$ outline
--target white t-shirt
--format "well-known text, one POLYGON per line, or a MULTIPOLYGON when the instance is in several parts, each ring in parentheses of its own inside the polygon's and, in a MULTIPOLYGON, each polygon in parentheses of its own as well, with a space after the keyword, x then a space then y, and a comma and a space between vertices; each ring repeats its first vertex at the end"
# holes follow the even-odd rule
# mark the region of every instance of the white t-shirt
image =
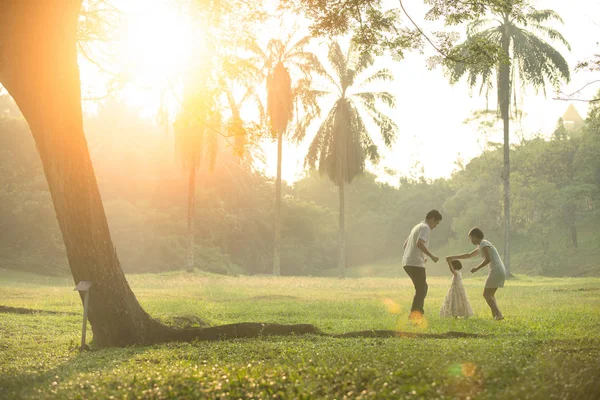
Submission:
POLYGON ((421 239, 425 242, 426 247, 428 247, 429 239, 429 235, 431 230, 428 224, 424 221, 415 226, 412 230, 407 239, 406 246, 403 257, 402 264, 404 266, 424 267, 424 258, 425 256, 422 250, 417 247, 418 240, 421 239))

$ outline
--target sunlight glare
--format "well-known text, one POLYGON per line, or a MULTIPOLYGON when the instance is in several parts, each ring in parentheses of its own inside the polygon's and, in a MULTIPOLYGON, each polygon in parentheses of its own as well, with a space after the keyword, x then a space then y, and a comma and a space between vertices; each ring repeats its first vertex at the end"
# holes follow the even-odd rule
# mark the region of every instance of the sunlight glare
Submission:
POLYGON ((201 58, 204 50, 203 37, 200 28, 189 12, 185 12, 182 3, 166 0, 140 3, 126 14, 126 19, 120 38, 120 52, 126 75, 133 84, 123 92, 128 103, 142 108, 142 113, 149 116, 156 115, 157 110, 165 101, 175 107, 181 90, 180 79, 190 68, 190 64, 201 58))

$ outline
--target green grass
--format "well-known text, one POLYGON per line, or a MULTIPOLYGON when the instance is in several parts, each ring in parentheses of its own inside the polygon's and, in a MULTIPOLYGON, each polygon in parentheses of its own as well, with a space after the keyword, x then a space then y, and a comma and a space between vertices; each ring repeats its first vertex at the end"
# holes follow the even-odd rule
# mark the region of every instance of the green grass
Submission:
POLYGON ((61 312, 28 314, 0 313, 0 399, 9 398, 251 398, 379 398, 586 399, 597 398, 600 388, 600 278, 533 278, 521 276, 498 292, 498 302, 507 319, 493 322, 481 294, 485 276, 464 280, 476 316, 467 320, 443 319, 436 315, 450 282, 449 276, 430 278, 426 308, 427 324, 418 328, 408 323, 407 314, 413 291, 407 278, 301 278, 231 277, 177 273, 127 276, 142 306, 156 317, 168 323, 217 324, 244 322, 313 323, 326 332, 335 333, 372 329, 396 329, 404 331, 435 333, 457 331, 484 334, 485 338, 465 339, 340 339, 316 336, 272 337, 214 342, 175 343, 161 345, 100 349, 79 353, 82 308, 71 278, 47 277, 0 270, 0 305, 61 312))

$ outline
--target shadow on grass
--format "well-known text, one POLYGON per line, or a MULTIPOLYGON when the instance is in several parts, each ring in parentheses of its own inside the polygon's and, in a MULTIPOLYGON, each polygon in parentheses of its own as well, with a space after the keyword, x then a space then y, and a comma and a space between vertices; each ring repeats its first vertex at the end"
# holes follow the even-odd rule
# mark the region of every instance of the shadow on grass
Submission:
POLYGON ((28 314, 37 314, 41 313, 41 314, 64 315, 81 315, 81 313, 61 311, 44 310, 40 310, 24 308, 4 306, 0 305, 0 313, 28 314))
POLYGON ((41 388, 44 397, 48 397, 48 388, 51 387, 58 377, 63 381, 68 380, 72 376, 84 373, 99 373, 113 369, 116 365, 124 363, 147 350, 145 347, 110 348, 81 352, 72 346, 72 356, 59 365, 51 369, 41 373, 31 372, 13 375, 9 374, 3 374, 0 378, 0 398, 5 399, 38 398, 37 390, 41 388))
MULTIPOLYGON (((349 332, 341 334, 331 334, 323 332, 317 327, 311 324, 295 324, 289 325, 269 323, 244 322, 210 327, 208 323, 193 314, 183 316, 175 316, 165 321, 172 330, 163 339, 150 344, 156 344, 170 342, 212 341, 245 338, 256 338, 264 336, 283 336, 311 334, 321 336, 337 338, 422 338, 445 339, 490 337, 490 335, 451 331, 443 333, 430 333, 408 332, 393 330, 368 330, 349 332)), ((37 310, 22 308, 0 306, 0 312, 23 314, 34 314, 39 313, 76 315, 78 313, 37 310)))

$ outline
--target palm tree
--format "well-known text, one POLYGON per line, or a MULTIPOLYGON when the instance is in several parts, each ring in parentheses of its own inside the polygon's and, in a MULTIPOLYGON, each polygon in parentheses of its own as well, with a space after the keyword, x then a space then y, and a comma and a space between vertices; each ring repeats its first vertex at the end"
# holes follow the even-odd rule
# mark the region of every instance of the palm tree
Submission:
MULTIPOLYGON (((328 95, 332 96, 332 105, 311 143, 304 163, 311 168, 318 167, 319 172, 328 176, 339 188, 339 252, 338 265, 341 279, 345 273, 345 187, 358 175, 364 172, 366 161, 377 164, 380 158, 377 145, 375 144, 359 110, 363 109, 379 129, 385 146, 391 147, 396 137, 398 127, 391 119, 377 109, 378 100, 390 107, 395 107, 395 97, 387 92, 378 92, 364 91, 366 83, 384 82, 393 80, 390 70, 384 69, 379 70, 360 81, 356 79, 372 65, 375 60, 371 54, 359 51, 357 47, 351 44, 347 54, 343 53, 340 46, 336 41, 329 46, 328 58, 337 76, 333 77, 325 72, 324 76, 333 87, 333 91, 313 91, 313 95, 320 97, 328 95)), ((307 128, 318 115, 318 112, 309 112, 297 126, 293 139, 300 141, 305 137, 307 128)))
POLYGON ((569 66, 563 56, 546 41, 542 37, 561 43, 570 50, 569 44, 558 31, 544 24, 550 21, 562 22, 560 16, 552 10, 536 10, 520 1, 508 0, 502 7, 496 6, 491 8, 493 19, 477 19, 468 26, 466 40, 453 49, 453 53, 463 60, 468 60, 471 55, 470 49, 481 43, 487 43, 499 49, 499 61, 492 63, 474 63, 446 61, 447 70, 451 83, 455 83, 467 74, 468 83, 473 87, 481 80, 481 89, 485 88, 489 90, 493 85, 495 79, 500 116, 503 122, 504 140, 504 166, 503 170, 504 202, 504 259, 509 277, 510 275, 510 157, 509 128, 511 95, 515 93, 516 83, 520 78, 522 86, 530 84, 537 90, 541 89, 545 92, 547 84, 557 87, 564 78, 567 82, 570 78, 569 66))
MULTIPOLYGON (((241 159, 245 149, 253 145, 246 142, 246 134, 245 121, 241 118, 240 109, 243 103, 252 97, 257 97, 253 86, 257 83, 251 65, 242 63, 236 68, 228 68, 221 62, 218 77, 211 76, 208 68, 202 72, 190 73, 184 79, 184 93, 181 110, 174 124, 176 146, 183 169, 188 176, 187 250, 186 263, 186 270, 192 273, 194 264, 195 199, 197 175, 197 170, 204 165, 211 173, 214 169, 220 146, 226 142, 241 159), (241 99, 236 101, 233 88, 242 88, 246 91, 241 99), (221 111, 227 107, 231 115, 227 121, 223 121, 221 111)), ((256 99, 260 109, 260 101, 256 99)))
POLYGON ((280 246, 281 230, 280 226, 281 206, 281 174, 283 137, 294 114, 294 104, 303 88, 308 87, 313 72, 321 73, 323 69, 317 57, 312 53, 304 50, 311 39, 309 35, 293 43, 294 31, 284 39, 271 39, 264 50, 260 47, 254 39, 248 40, 248 48, 263 64, 262 69, 266 78, 267 105, 266 112, 269 120, 270 130, 273 137, 277 139, 278 154, 277 159, 277 172, 275 186, 274 246, 273 274, 278 277, 281 273, 280 266, 280 246), (291 71, 296 72, 301 78, 292 83, 291 71))
POLYGON ((186 270, 192 273, 194 266, 194 236, 196 177, 197 171, 205 161, 210 170, 214 169, 218 147, 217 134, 221 129, 221 116, 214 102, 215 96, 203 85, 198 88, 188 82, 184 89, 184 97, 181 111, 174 124, 176 148, 182 167, 188 178, 187 243, 186 270))
MULTIPOLYGON (((241 117, 240 110, 242 103, 252 98, 256 100, 261 118, 264 113, 255 88, 260 79, 256 77, 260 70, 252 61, 237 55, 240 50, 239 36, 247 33, 242 27, 248 22, 239 21, 244 16, 245 5, 235 13, 227 13, 227 22, 221 21, 222 15, 216 16, 209 30, 200 28, 194 38, 197 42, 196 52, 186 65, 186 69, 179 78, 183 86, 183 97, 180 102, 181 109, 174 123, 176 147, 184 172, 188 178, 187 246, 186 271, 193 271, 194 261, 195 199, 198 168, 205 166, 211 173, 214 169, 220 145, 229 145, 240 157, 247 148, 245 122, 241 117), (236 100, 234 94, 238 89, 246 91, 241 100, 236 100), (229 113, 231 117, 223 121, 225 112, 229 113)), ((185 12, 197 14, 196 18, 207 19, 208 13, 201 7, 196 9, 191 2, 185 12)), ((169 115, 165 96, 161 108, 164 122, 169 115)), ((233 2, 225 2, 216 7, 217 15, 222 6, 233 7, 233 2)))

